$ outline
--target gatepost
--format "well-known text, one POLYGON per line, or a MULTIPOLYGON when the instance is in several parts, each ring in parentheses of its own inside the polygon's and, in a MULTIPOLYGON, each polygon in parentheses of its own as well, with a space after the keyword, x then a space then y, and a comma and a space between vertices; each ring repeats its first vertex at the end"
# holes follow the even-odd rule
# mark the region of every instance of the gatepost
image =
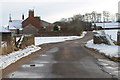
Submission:
POLYGON ((120 45, 120 31, 118 31, 117 34, 117 44, 120 45))
MULTIPOLYGON (((120 29, 117 34, 117 40, 118 46, 119 44, 120 45, 120 29)), ((118 13, 120 14, 120 0, 118 3, 118 13)), ((119 46, 118 47, 118 55, 120 58, 120 46, 119 46)), ((120 79, 120 73, 118 73, 118 79, 120 79)), ((119 20, 118 27, 120 27, 120 22, 119 20)), ((120 16, 118 17, 120 20, 120 16)), ((118 65, 119 67, 120 65, 120 64, 118 65)), ((120 68, 120 66, 119 68, 118 71, 120 68)))

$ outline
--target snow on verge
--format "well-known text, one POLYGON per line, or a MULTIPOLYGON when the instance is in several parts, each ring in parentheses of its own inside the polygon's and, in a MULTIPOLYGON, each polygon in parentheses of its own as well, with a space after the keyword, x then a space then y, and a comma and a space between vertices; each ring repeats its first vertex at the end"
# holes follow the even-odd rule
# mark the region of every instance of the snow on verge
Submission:
POLYGON ((120 55, 118 48, 120 47, 120 46, 115 45, 111 45, 101 44, 95 44, 94 45, 93 40, 89 40, 91 41, 88 41, 86 45, 85 44, 86 47, 95 49, 104 54, 110 57, 120 57, 119 55, 120 55))
POLYGON ((42 48, 32 45, 25 48, 25 49, 13 52, 7 55, 1 56, 0 57, 0 69, 4 69, 5 68, 11 64, 14 63, 20 59, 24 57, 29 55, 30 54, 31 54, 36 51, 42 48))
POLYGON ((84 31, 81 35, 82 36, 66 36, 52 37, 35 37, 35 45, 39 45, 47 43, 51 43, 62 42, 67 40, 71 40, 83 38, 85 35, 86 34, 88 33, 84 31))

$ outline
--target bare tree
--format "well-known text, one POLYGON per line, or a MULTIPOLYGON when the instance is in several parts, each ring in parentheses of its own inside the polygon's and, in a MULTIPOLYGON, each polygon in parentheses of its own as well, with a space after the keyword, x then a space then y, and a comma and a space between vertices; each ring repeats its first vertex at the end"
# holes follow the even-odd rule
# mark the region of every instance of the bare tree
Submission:
POLYGON ((101 13, 97 13, 97 22, 101 22, 101 13))
POLYGON ((63 18, 59 21, 63 22, 67 22, 67 18, 63 18))
POLYGON ((92 21, 95 23, 97 20, 97 15, 96 11, 94 11, 91 13, 92 17, 92 21))
POLYGON ((107 11, 103 11, 103 18, 105 22, 109 22, 110 13, 107 11))

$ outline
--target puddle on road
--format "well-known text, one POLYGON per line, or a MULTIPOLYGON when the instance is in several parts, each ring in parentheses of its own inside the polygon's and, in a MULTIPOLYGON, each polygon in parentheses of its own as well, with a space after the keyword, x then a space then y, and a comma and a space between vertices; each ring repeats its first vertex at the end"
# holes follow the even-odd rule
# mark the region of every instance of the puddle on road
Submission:
POLYGON ((76 43, 80 43, 78 42, 73 42, 76 43))
POLYGON ((48 56, 44 54, 41 54, 43 55, 39 55, 42 56, 48 56))
POLYGON ((108 66, 110 64, 99 62, 99 66, 100 65, 108 66))
POLYGON ((118 70, 118 67, 116 67, 106 66, 106 68, 114 70, 118 70))
POLYGON ((113 76, 118 77, 118 72, 120 72, 118 67, 119 63, 115 62, 105 59, 98 59, 98 63, 103 71, 107 72, 108 73, 113 76))
POLYGON ((11 73, 9 76, 9 78, 44 78, 44 75, 42 74, 33 73, 25 72, 18 71, 11 73))
POLYGON ((52 48, 45 52, 45 54, 41 54, 32 60, 25 64, 21 65, 21 67, 18 71, 17 69, 17 73, 16 71, 12 73, 11 73, 8 75, 6 76, 10 78, 10 77, 15 78, 22 78, 20 77, 25 78, 40 78, 55 77, 59 77, 59 75, 52 74, 52 65, 55 63, 59 63, 56 61, 54 61, 53 55, 49 55, 49 52, 50 53, 54 53, 58 51, 60 49, 56 47, 54 48, 52 48), (48 54, 46 54, 47 52, 48 54))
POLYGON ((41 61, 38 63, 58 63, 58 61, 41 61))
POLYGON ((99 62, 103 62, 109 64, 117 64, 115 62, 104 59, 98 59, 99 62))
POLYGON ((33 61, 38 64, 43 64, 47 63, 51 64, 58 63, 58 61, 35 61, 37 62, 33 61))
POLYGON ((118 67, 119 63, 112 61, 104 59, 98 59, 99 64, 102 65, 106 65, 107 67, 107 64, 112 67, 118 67))
POLYGON ((35 67, 44 67, 44 64, 25 64, 27 65, 22 65, 23 68, 35 67))
POLYGON ((119 78, 120 79, 119 75, 119 71, 112 71, 110 74, 115 77, 119 78))
POLYGON ((53 48, 45 52, 46 53, 54 53, 60 50, 58 49, 60 48, 54 47, 56 48, 53 48))

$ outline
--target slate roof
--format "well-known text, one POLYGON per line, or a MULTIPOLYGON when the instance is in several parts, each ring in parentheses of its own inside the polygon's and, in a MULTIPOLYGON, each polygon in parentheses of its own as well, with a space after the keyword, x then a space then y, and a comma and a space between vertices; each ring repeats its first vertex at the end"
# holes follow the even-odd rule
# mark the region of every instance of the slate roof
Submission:
POLYGON ((9 29, 22 29, 22 24, 23 20, 12 20, 12 22, 9 22, 9 29))
POLYGON ((0 28, 0 32, 12 32, 7 29, 8 28, 1 27, 0 28))

